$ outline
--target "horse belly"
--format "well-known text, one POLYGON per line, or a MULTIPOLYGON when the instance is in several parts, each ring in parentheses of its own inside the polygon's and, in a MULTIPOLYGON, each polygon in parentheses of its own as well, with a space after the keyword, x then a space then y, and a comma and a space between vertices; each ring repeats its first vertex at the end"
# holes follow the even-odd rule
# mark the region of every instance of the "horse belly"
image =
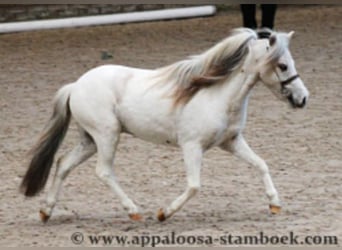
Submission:
POLYGON ((143 109, 139 109, 134 112, 130 112, 132 113, 121 116, 121 122, 123 127, 123 131, 133 135, 134 136, 144 140, 159 144, 167 144, 176 145, 177 143, 176 137, 174 131, 174 127, 170 123, 165 121, 166 120, 160 119, 163 117, 158 117, 151 115, 142 115, 142 113, 138 114, 139 111, 143 111, 143 109))
POLYGON ((118 106, 118 113, 119 119, 123 127, 123 131, 133 135, 144 140, 159 144, 165 144, 176 145, 177 143, 175 116, 170 110, 171 105, 170 100, 161 98, 158 94, 153 91, 147 91, 134 89, 131 94, 127 93, 125 97, 118 106))

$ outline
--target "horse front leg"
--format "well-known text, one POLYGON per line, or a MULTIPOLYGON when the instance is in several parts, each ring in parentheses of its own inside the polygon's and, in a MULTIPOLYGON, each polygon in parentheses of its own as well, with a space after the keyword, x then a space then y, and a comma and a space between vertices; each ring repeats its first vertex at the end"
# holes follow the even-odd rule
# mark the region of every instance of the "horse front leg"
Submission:
POLYGON ((184 193, 178 197, 165 209, 159 209, 157 216, 159 221, 163 221, 172 216, 176 212, 182 208, 188 200, 189 200, 199 191, 200 187, 200 172, 202 160, 202 156, 203 152, 201 145, 198 143, 188 143, 182 146, 183 152, 184 162, 186 167, 187 177, 187 187, 184 193))
POLYGON ((222 149, 230 152, 234 155, 240 158, 251 165, 256 167, 260 170, 266 191, 266 194, 270 201, 270 210, 272 214, 276 214, 280 212, 281 208, 280 202, 277 191, 274 186, 268 167, 264 160, 257 155, 249 146, 241 134, 230 141, 225 142, 221 146, 222 149))

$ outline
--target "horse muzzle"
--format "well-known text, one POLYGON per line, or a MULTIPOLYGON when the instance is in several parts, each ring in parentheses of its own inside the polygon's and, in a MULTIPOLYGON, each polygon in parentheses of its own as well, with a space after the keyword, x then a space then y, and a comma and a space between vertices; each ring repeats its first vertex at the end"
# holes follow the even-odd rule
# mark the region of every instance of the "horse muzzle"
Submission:
POLYGON ((302 108, 306 106, 307 101, 307 97, 305 96, 302 98, 298 100, 299 99, 294 99, 293 95, 289 95, 287 98, 289 102, 293 108, 302 108))

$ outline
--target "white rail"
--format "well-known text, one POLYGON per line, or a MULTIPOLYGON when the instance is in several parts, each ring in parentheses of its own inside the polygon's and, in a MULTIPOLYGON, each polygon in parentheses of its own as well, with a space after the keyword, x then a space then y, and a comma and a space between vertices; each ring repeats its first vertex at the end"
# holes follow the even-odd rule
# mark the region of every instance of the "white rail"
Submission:
POLYGON ((41 20, 20 22, 4 23, 0 23, 0 33, 6 33, 28 31, 34 30, 51 29, 66 28, 86 26, 97 25, 103 25, 134 22, 141 22, 158 20, 162 20, 182 18, 186 18, 215 15, 216 11, 216 7, 211 5, 205 6, 179 8, 169 9, 149 11, 115 14, 68 18, 48 20, 41 20))

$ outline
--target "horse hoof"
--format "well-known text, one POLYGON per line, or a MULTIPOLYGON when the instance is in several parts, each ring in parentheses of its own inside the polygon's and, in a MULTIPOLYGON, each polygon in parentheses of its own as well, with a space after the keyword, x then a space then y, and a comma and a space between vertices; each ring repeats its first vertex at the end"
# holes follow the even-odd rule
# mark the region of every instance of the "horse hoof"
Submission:
POLYGON ((270 210, 272 214, 279 214, 281 210, 281 207, 279 206, 273 205, 268 206, 270 207, 270 210))
POLYGON ((142 216, 140 214, 136 213, 132 214, 129 214, 130 219, 134 221, 141 221, 142 220, 142 216))
POLYGON ((45 223, 49 220, 50 216, 46 214, 43 210, 40 210, 39 212, 40 218, 43 223, 45 223))
POLYGON ((157 216, 158 220, 161 222, 165 221, 166 219, 165 213, 164 212, 162 208, 161 207, 158 211, 157 216))

